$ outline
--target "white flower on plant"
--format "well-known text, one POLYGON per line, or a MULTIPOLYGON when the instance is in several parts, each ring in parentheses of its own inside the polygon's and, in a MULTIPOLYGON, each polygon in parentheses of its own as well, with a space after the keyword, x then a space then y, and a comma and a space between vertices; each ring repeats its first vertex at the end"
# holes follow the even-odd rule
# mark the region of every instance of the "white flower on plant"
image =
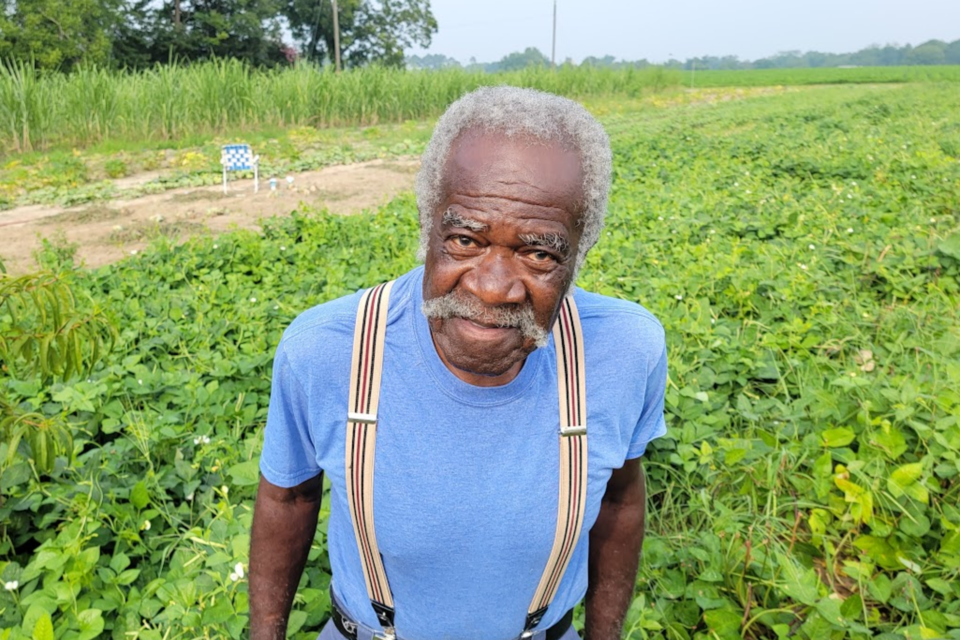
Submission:
POLYGON ((197 445, 203 444, 204 445, 209 444, 211 440, 207 435, 202 435, 194 438, 194 444, 197 445))
POLYGON ((740 185, 738 184, 740 183, 736 182, 734 183, 734 187, 736 187, 740 185))
POLYGON ((854 232, 854 229, 852 228, 848 228, 847 231, 848 234, 854 232))
POLYGON ((683 300, 683 298, 682 294, 676 294, 675 297, 678 300, 683 300))
POLYGON ((278 305, 274 305, 273 309, 278 311, 279 307, 278 305))
POLYGON ((229 491, 229 487, 227 485, 223 485, 221 488, 221 492, 225 495, 228 495, 229 491))
POLYGON ((4 589, 8 591, 12 591, 16 590, 19 586, 18 580, 9 581, 4 583, 4 589))
POLYGON ((847 196, 848 199, 852 199, 853 195, 848 193, 847 196))
POLYGON ((280 251, 285 251, 286 249, 286 247, 284 246, 280 246, 280 251))
POLYGON ((131 256, 132 255, 135 255, 139 252, 135 249, 134 249, 130 251, 131 256))
POLYGON ((807 265, 800 262, 799 267, 802 270, 807 270, 807 265))
POLYGON ((214 244, 213 247, 213 249, 218 249, 218 244, 214 244))
POLYGON ((141 530, 147 531, 151 529, 151 522, 150 520, 146 520, 142 523, 141 528, 141 530))
POLYGON ((658 216, 658 220, 661 221, 665 220, 664 219, 663 216, 658 216))
POLYGON ((192 492, 188 494, 185 497, 187 501, 193 501, 194 497, 194 493, 192 492))
POLYGON ((257 301, 258 300, 254 297, 251 297, 249 301, 252 303, 256 303, 257 301))
POLYGON ((918 177, 915 175, 911 175, 912 180, 913 179, 915 179, 918 177))
POLYGON ((857 183, 855 181, 851 181, 851 186, 857 186, 857 183))
POLYGON ((935 224, 936 223, 936 219, 934 218, 930 218, 930 222, 931 224, 935 224))
POLYGON ((142 379, 138 379, 138 383, 139 385, 143 385, 143 381, 142 379))
POLYGON ((815 250, 815 248, 816 248, 814 244, 809 244, 808 247, 811 250, 815 250))
POLYGON ((234 569, 234 573, 235 573, 240 577, 238 578, 243 578, 244 576, 244 568, 242 563, 238 562, 235 566, 234 569))

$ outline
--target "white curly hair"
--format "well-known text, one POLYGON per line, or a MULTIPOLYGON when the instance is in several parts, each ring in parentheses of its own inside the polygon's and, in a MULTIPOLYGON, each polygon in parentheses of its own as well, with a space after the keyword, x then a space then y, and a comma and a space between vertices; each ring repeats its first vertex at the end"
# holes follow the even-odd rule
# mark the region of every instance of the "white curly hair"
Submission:
POLYGON ((444 170, 451 147, 455 140, 465 132, 478 130, 513 137, 531 137, 540 141, 559 143, 579 153, 583 176, 583 211, 580 221, 582 231, 573 272, 572 285, 589 249, 597 242, 604 223, 612 168, 612 162, 609 138, 601 125, 583 106, 569 99, 537 90, 507 86, 481 87, 465 95, 450 105, 439 120, 423 155, 415 187, 421 230, 418 258, 424 261, 433 219, 444 198, 444 170))

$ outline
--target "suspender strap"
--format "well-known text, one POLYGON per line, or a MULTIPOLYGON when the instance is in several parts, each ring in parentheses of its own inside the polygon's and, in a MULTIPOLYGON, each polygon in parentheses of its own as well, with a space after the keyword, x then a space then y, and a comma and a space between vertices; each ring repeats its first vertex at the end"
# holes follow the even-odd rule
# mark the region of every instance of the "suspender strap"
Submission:
POLYGON ((539 624, 553 599, 579 539, 582 527, 587 485, 587 451, 586 400, 582 330, 577 310, 572 295, 562 301, 558 318, 552 330, 556 352, 560 424, 559 435, 560 464, 557 526, 553 546, 546 567, 529 608, 523 636, 532 635, 532 628, 539 624))
MULTIPOLYGON (((376 540, 373 509, 373 484, 377 417, 389 294, 393 281, 366 291, 360 300, 355 329, 350 384, 345 453, 348 502, 369 599, 384 631, 384 640, 395 640, 394 602, 376 540)), ((557 524, 554 542, 547 564, 529 608, 521 638, 529 638, 542 619, 554 597, 579 539, 582 527, 587 484, 587 456, 586 401, 582 331, 574 299, 570 295, 562 301, 559 316, 553 330, 556 351, 559 406, 559 441, 560 463, 557 524)))
POLYGON ((349 393, 349 404, 345 446, 346 480, 349 507, 369 598, 387 638, 394 638, 394 604, 374 531, 373 488, 377 418, 389 295, 393 281, 368 290, 361 298, 356 321, 349 393))

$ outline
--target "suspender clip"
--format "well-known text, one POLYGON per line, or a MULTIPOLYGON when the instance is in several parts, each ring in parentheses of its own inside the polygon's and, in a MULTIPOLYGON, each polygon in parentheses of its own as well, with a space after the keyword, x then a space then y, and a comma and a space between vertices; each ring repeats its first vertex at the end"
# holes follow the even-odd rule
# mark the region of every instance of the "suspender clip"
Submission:
POLYGON ((348 412, 348 421, 353 422, 368 424, 377 424, 377 417, 375 414, 348 412))
POLYGON ((585 435, 587 432, 586 426, 571 425, 566 427, 562 426, 560 428, 560 435, 566 437, 581 435, 585 435))

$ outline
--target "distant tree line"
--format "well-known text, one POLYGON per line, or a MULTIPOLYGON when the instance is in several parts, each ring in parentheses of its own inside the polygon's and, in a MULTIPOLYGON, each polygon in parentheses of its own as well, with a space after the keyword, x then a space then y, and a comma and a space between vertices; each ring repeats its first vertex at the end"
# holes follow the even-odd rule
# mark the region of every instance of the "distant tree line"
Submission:
MULTIPOLYGON (((853 53, 836 54, 811 51, 803 53, 796 51, 781 52, 774 56, 753 61, 742 60, 735 56, 706 56, 690 58, 684 61, 672 59, 663 64, 669 68, 707 70, 798 68, 861 66, 938 65, 951 64, 960 65, 960 39, 949 43, 939 40, 931 40, 914 47, 908 44, 901 47, 893 45, 872 46, 853 53)), ((465 66, 455 59, 441 54, 415 55, 407 56, 406 63, 409 68, 436 69, 455 67, 488 72, 514 70, 531 66, 550 66, 550 59, 536 48, 531 47, 522 52, 510 53, 494 63, 478 63, 474 58, 465 66)), ((619 60, 609 55, 602 57, 586 57, 580 65, 612 68, 644 68, 654 64, 645 59, 635 61, 619 60)), ((571 65, 576 64, 568 58, 562 64, 571 65)))
MULTIPOLYGON (((334 41, 332 3, 328 0, 0 0, 0 63, 22 61, 43 68, 67 71, 84 62, 120 68, 140 68, 174 60, 184 62, 214 58, 237 58, 256 66, 274 66, 302 58, 321 62, 331 59, 334 41)), ((341 53, 344 65, 353 66, 376 63, 392 66, 404 66, 404 49, 428 46, 438 27, 427 0, 338 0, 341 53)))

